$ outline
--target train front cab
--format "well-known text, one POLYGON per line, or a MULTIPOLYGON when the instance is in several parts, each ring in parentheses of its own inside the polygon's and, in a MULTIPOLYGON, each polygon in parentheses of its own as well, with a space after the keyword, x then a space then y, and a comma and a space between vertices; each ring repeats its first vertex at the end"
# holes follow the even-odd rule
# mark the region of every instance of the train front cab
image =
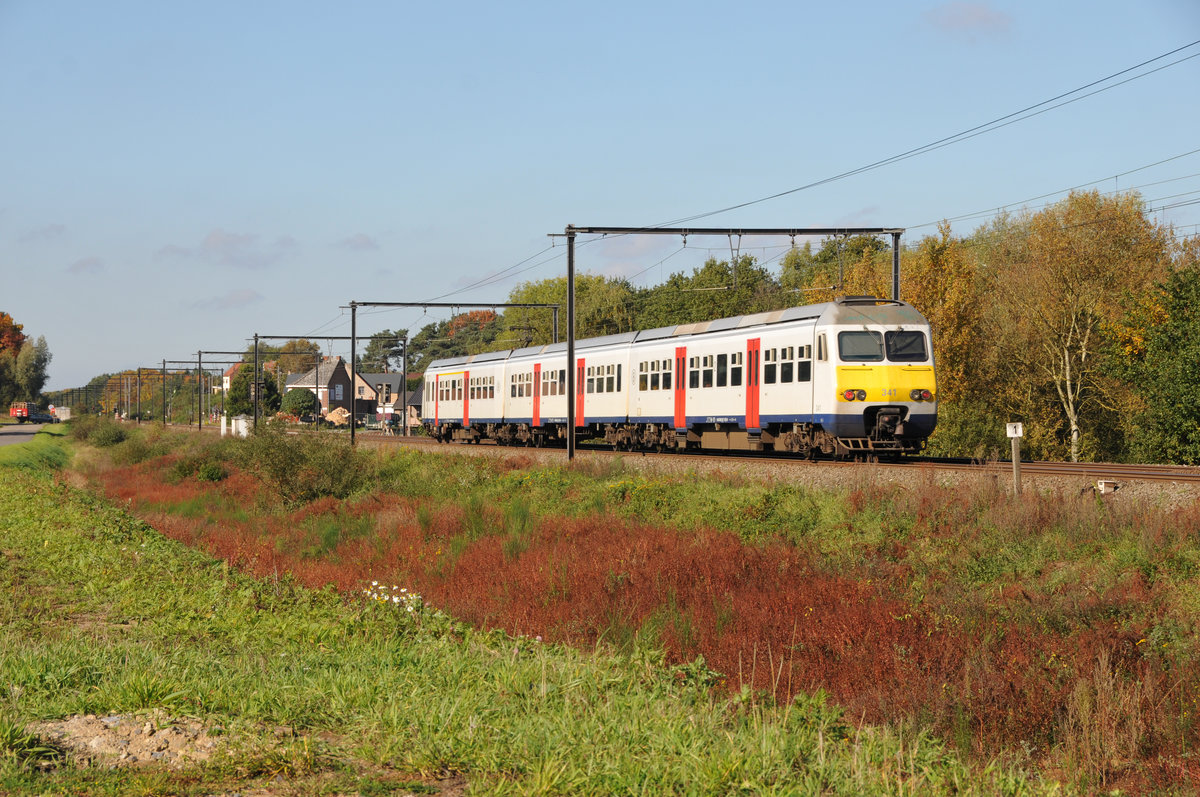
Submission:
POLYGON ((818 336, 818 347, 824 355, 832 389, 821 401, 830 410, 822 420, 825 428, 835 439, 839 455, 918 453, 936 425, 937 391, 929 328, 923 318, 908 305, 898 303, 894 308, 875 308, 872 317, 881 311, 882 317, 858 324, 841 323, 822 329, 818 336))

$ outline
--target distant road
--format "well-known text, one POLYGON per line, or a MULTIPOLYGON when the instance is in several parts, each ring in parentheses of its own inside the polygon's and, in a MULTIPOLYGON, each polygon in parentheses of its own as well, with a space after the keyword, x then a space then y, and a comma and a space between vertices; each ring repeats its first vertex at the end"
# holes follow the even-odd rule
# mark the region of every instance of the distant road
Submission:
POLYGON ((0 446, 25 443, 29 442, 42 427, 42 424, 23 423, 25 424, 9 424, 0 426, 0 446))

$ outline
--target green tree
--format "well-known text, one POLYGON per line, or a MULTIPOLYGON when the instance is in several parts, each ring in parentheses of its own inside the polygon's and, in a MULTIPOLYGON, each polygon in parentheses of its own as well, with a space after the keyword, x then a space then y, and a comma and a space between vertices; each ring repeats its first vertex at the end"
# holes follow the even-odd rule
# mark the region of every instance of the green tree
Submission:
MULTIPOLYGON (((791 249, 781 261, 780 285, 784 291, 803 294, 803 298, 792 303, 807 304, 825 301, 834 296, 863 292, 850 289, 850 286, 864 282, 862 266, 887 261, 889 270, 887 280, 890 285, 890 243, 876 236, 863 234, 843 237, 830 237, 823 240, 820 248, 814 255, 811 243, 805 243, 803 247, 791 249)), ((873 295, 885 295, 872 290, 873 295)))
POLYGON ((15 360, 13 376, 18 388, 17 392, 24 400, 33 401, 38 399, 48 378, 47 368, 52 358, 49 348, 44 336, 39 336, 36 342, 26 340, 15 360))
POLYGON ((692 274, 673 273, 663 285, 642 292, 638 298, 639 312, 633 329, 647 329, 741 315, 776 309, 792 304, 791 298, 781 292, 778 280, 750 255, 740 255, 732 263, 710 258, 699 268, 693 269, 692 274))
POLYGON ((428 324, 409 340, 409 371, 422 371, 434 360, 488 350, 501 332, 499 317, 493 311, 472 311, 449 319, 428 324))
POLYGON ((1105 355, 1111 348, 1111 329, 1163 279, 1170 264, 1168 232, 1145 217, 1143 201, 1133 192, 1110 197, 1095 191, 1074 194, 1029 218, 1024 244, 995 276, 1004 309, 1001 322, 1009 326, 1006 355, 1038 389, 1038 396, 1052 395, 1066 434, 1065 451, 1073 462, 1083 454, 1085 432, 1092 432, 1091 451, 1096 454, 1115 445, 1099 443, 1099 436, 1113 428, 1119 386, 1106 379, 1105 355))
POLYGON ((1130 356, 1120 372, 1130 382, 1141 401, 1142 409, 1135 420, 1134 451, 1136 456, 1145 461, 1200 465, 1200 357, 1200 264, 1193 255, 1185 265, 1172 273, 1163 287, 1160 322, 1146 329, 1136 349, 1121 352, 1130 356))
POLYGON ((319 408, 318 397, 311 391, 304 388, 298 388, 287 391, 281 401, 281 411, 290 415, 300 416, 317 412, 319 408))
POLYGON ((384 330, 371 336, 364 352, 359 361, 358 370, 367 373, 389 373, 399 370, 404 367, 402 354, 408 334, 408 330, 384 330))
MULTIPOLYGON (((243 415, 254 415, 254 403, 251 391, 253 364, 242 364, 233 378, 226 399, 226 414, 230 416, 243 415)), ((272 414, 280 409, 280 395, 274 378, 268 373, 264 373, 261 380, 263 391, 260 401, 260 412, 265 415, 272 414)))

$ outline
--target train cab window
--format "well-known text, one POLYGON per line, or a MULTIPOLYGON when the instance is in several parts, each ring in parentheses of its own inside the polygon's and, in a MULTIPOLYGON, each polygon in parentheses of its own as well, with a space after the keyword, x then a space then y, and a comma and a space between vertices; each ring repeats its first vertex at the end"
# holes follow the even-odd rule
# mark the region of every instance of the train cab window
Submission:
POLYGON ((736 387, 741 386, 742 380, 743 352, 736 352, 731 355, 730 364, 730 385, 736 387))
POLYGON ((716 356, 716 387, 726 387, 728 379, 728 354, 720 354, 716 356))
POLYGON ((878 332, 870 331, 844 331, 838 333, 839 356, 843 362, 881 362, 884 356, 882 336, 878 332))
POLYGON ((924 334, 920 331, 890 331, 885 333, 885 343, 888 360, 894 362, 923 362, 928 359, 924 334))
POLYGON ((700 372, 698 366, 699 357, 691 357, 689 360, 689 389, 697 389, 700 385, 700 372))
POLYGON ((765 384, 774 384, 777 380, 777 361, 778 352, 776 348, 762 350, 763 364, 763 369, 762 382, 765 384))

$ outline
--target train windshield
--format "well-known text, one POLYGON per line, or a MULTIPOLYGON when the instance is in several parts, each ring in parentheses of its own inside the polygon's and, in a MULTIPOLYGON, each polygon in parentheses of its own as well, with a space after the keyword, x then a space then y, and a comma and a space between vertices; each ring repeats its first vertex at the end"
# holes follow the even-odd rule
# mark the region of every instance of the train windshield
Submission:
POLYGON ((885 334, 887 360, 894 362, 924 362, 928 359, 925 335, 920 331, 890 331, 885 334))
POLYGON ((839 354, 842 361, 849 362, 877 362, 884 360, 884 353, 882 337, 879 332, 867 331, 843 331, 838 334, 838 340, 839 354))

